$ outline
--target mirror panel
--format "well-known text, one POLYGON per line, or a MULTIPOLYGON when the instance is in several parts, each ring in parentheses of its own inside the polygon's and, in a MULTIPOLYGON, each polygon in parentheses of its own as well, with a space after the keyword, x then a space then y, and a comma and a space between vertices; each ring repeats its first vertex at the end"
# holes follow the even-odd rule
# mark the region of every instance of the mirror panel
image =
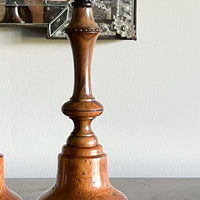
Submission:
MULTIPOLYGON (((47 38, 54 39, 66 39, 67 37, 64 30, 70 21, 72 12, 72 6, 73 0, 64 1, 60 0, 59 1, 53 0, 0 0, 0 26, 8 26, 43 27, 47 27, 47 38)), ((102 30, 100 38, 103 39, 125 39, 136 40, 136 0, 92 0, 95 20, 96 22, 102 30)))

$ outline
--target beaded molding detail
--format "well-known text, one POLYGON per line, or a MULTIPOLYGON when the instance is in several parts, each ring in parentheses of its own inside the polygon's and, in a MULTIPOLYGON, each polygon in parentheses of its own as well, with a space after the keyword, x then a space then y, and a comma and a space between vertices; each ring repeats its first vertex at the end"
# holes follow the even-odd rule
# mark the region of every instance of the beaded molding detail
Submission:
POLYGON ((66 32, 82 32, 97 33, 102 32, 102 29, 98 28, 68 28, 67 27, 66 32))

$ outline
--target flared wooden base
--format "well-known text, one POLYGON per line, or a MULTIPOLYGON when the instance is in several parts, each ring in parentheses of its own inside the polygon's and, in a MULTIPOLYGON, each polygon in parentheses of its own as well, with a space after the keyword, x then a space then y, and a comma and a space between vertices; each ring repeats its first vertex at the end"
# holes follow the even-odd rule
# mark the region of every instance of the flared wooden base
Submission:
POLYGON ((9 189, 7 187, 4 180, 4 170, 3 168, 4 158, 2 154, 0 154, 0 200, 22 200, 18 195, 9 189))
POLYGON ((6 185, 5 188, 1 189, 0 190, 0 200, 22 200, 17 194, 10 190, 11 189, 6 188, 6 185))
POLYGON ((57 181, 54 187, 49 190, 39 197, 39 200, 116 200, 120 199, 123 200, 127 200, 126 196, 111 186, 108 176, 107 171, 107 156, 103 153, 102 146, 98 145, 99 146, 88 148, 80 148, 65 146, 63 148, 63 153, 59 155, 59 160, 57 181))

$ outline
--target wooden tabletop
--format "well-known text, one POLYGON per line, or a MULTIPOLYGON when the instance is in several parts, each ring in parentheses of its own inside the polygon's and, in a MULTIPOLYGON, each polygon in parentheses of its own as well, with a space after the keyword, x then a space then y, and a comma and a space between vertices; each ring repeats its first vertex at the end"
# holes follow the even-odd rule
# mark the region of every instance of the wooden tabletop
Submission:
MULTIPOLYGON (((115 179, 110 179, 113 186, 115 187, 127 195, 129 200, 200 200, 200 179, 196 178, 179 179, 165 178, 154 179, 150 178, 149 179, 137 178, 139 179, 133 178, 113 178, 115 179)), ((16 192, 21 195, 24 200, 36 200, 39 195, 44 191, 49 188, 55 183, 55 179, 41 179, 35 178, 37 179, 6 179, 7 186, 16 192)))

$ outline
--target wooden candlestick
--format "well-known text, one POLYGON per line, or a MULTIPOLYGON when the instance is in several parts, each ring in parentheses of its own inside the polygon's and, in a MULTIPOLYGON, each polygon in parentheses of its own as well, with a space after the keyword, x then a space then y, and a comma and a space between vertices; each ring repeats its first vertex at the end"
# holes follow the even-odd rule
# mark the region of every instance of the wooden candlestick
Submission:
POLYGON ((95 100, 92 94, 91 85, 91 73, 90 73, 93 48, 100 31, 98 27, 95 23, 93 17, 91 2, 82 0, 75 0, 72 19, 66 30, 70 40, 73 52, 75 73, 74 90, 73 95, 69 101, 63 105, 62 109, 63 113, 71 118, 74 123, 74 129, 67 141, 67 144, 62 147, 62 152, 59 156, 58 172, 57 179, 55 186, 38 198, 41 200, 113 200, 122 199, 127 200, 126 196, 111 186, 107 172, 107 160, 106 155, 103 151, 102 146, 98 144, 98 140, 91 128, 91 124, 92 120, 103 112, 103 108, 101 104, 95 100))
MULTIPOLYGON (((5 9, 5 15, 3 19, 0 23, 21 23, 21 24, 25 23, 22 19, 19 14, 19 8, 16 2, 14 2, 15 5, 6 6, 5 9)), ((9 4, 11 2, 5 2, 9 4)), ((13 3, 12 1, 11 3, 13 3)))
POLYGON ((9 189, 7 187, 4 180, 4 165, 3 167, 4 163, 3 156, 4 155, 0 154, 0 200, 22 200, 18 195, 9 189))

